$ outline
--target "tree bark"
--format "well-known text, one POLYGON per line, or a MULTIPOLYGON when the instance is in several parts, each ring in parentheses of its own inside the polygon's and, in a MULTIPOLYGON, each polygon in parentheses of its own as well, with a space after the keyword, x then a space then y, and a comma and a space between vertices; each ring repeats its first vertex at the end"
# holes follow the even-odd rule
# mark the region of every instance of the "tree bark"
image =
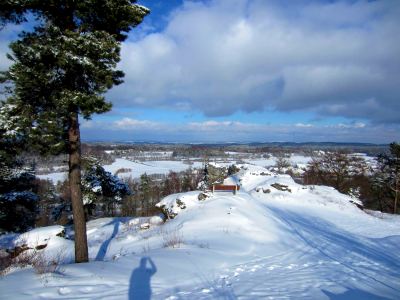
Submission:
POLYGON ((396 214, 397 212, 397 207, 398 199, 399 189, 400 179, 396 179, 395 197, 394 206, 394 212, 392 213, 396 214))
POLYGON ((82 198, 81 187, 81 161, 80 138, 80 131, 79 126, 78 113, 72 113, 69 119, 68 137, 69 141, 69 181, 73 214, 75 237, 75 263, 88 262, 88 250, 86 230, 86 223, 82 198))

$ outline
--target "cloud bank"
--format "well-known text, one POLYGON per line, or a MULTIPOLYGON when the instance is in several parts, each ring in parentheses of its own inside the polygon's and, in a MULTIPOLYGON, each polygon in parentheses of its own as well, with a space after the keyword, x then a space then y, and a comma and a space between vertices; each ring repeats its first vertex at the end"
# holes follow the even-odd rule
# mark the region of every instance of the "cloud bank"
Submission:
POLYGON ((359 122, 340 123, 328 125, 319 125, 299 123, 293 124, 269 124, 247 123, 235 121, 219 121, 211 120, 199 122, 182 123, 166 122, 158 122, 146 120, 140 120, 129 118, 124 118, 116 121, 87 121, 82 124, 82 131, 85 140, 91 141, 96 140, 133 141, 184 142, 269 142, 273 141, 314 142, 336 141, 341 142, 365 142, 388 143, 395 139, 400 140, 400 132, 397 126, 369 125, 359 122))
POLYGON ((400 124, 400 55, 399 25, 400 1, 395 0, 377 1, 289 1, 241 0, 217 0, 219 1, 193 2, 187 1, 170 15, 166 28, 157 32, 150 32, 137 40, 123 44, 121 68, 126 72, 125 83, 111 92, 110 97, 116 105, 167 108, 185 111, 194 110, 202 112, 209 117, 228 116, 238 111, 251 112, 272 109, 285 112, 292 111, 313 111, 319 116, 336 116, 369 121, 378 124, 400 124))

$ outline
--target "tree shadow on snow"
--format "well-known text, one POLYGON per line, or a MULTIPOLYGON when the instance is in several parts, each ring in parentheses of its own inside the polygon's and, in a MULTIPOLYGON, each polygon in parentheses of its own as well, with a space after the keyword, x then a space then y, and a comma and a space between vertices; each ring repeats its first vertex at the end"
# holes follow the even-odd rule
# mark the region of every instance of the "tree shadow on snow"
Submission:
POLYGON ((213 297, 217 298, 215 299, 228 300, 236 300, 237 298, 233 290, 230 286, 224 286, 226 287, 216 288, 214 289, 213 293, 213 297))
POLYGON ((139 267, 133 270, 130 280, 129 295, 129 300, 147 300, 151 299, 152 292, 151 287, 151 277, 158 271, 154 263, 150 257, 142 257, 140 263, 139 267))
MULTIPOLYGON (((304 216, 300 213, 281 209, 274 207, 268 207, 272 212, 289 226, 290 230, 308 245, 330 260, 335 261, 354 274, 358 274, 361 281, 371 287, 379 287, 384 289, 388 295, 399 295, 400 291, 397 286, 392 286, 390 282, 385 282, 385 277, 400 278, 400 263, 396 253, 392 253, 394 248, 392 244, 398 240, 399 236, 395 236, 383 238, 368 238, 353 234, 336 226, 334 224, 317 217, 304 216)), ((376 299, 385 299, 366 292, 354 289, 349 289, 343 294, 337 295, 330 293, 331 299, 359 299, 376 299), (371 297, 362 297, 366 295, 371 297)))
POLYGON ((331 292, 324 290, 322 290, 323 293, 328 296, 330 300, 389 300, 389 298, 386 298, 375 295, 364 291, 352 289, 348 289, 348 290, 341 294, 335 294, 331 292))
POLYGON ((112 240, 118 233, 120 222, 118 219, 114 219, 109 223, 105 225, 114 225, 114 228, 112 233, 110 237, 106 240, 103 243, 100 247, 95 259, 97 261, 103 261, 105 257, 109 246, 112 240))

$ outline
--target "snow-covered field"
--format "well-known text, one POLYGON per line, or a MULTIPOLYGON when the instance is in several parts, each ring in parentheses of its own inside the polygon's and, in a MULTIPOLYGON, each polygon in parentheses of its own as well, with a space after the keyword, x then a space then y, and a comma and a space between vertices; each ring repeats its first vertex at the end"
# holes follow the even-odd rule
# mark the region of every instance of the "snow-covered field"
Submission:
POLYGON ((168 174, 170 171, 179 172, 183 171, 191 167, 194 168, 199 168, 202 164, 199 162, 194 162, 190 165, 186 164, 182 161, 169 161, 165 160, 159 161, 152 161, 134 162, 124 159, 116 159, 116 161, 110 165, 104 165, 105 170, 109 172, 114 173, 119 169, 123 168, 130 169, 130 171, 123 173, 119 173, 119 177, 128 177, 137 178, 141 175, 145 173, 149 174, 168 174))
MULTIPOLYGON (((311 157, 307 156, 293 154, 289 157, 291 158, 287 158, 288 162, 293 166, 304 167, 311 161, 311 157)), ((268 158, 252 159, 245 159, 244 161, 250 164, 251 164, 264 167, 270 167, 275 165, 276 163, 276 157, 271 156, 273 157, 268 158)))
MULTIPOLYGON (((155 174, 168 174, 170 171, 179 172, 183 171, 189 168, 198 168, 202 166, 202 163, 198 162, 192 162, 192 164, 187 164, 182 161, 170 161, 166 160, 158 161, 145 161, 141 162, 137 161, 135 162, 125 159, 120 158, 115 160, 115 162, 110 165, 104 165, 105 170, 114 174, 118 170, 123 168, 129 171, 119 173, 118 176, 122 178, 126 178, 130 177, 135 178, 139 178, 142 174, 147 173, 148 175, 155 174)), ((47 179, 55 183, 59 181, 64 181, 67 177, 67 172, 57 172, 53 173, 41 175, 37 175, 38 178, 43 179, 47 179)))
POLYGON ((62 182, 66 180, 68 175, 68 173, 66 172, 55 172, 53 173, 37 175, 35 176, 43 180, 49 180, 54 183, 52 184, 57 184, 58 182, 62 182))
MULTIPOLYGON (((227 181, 241 183, 241 190, 235 195, 229 192, 218 192, 203 201, 198 200, 199 191, 172 195, 163 199, 159 204, 178 214, 175 218, 162 224, 159 217, 134 219, 128 218, 104 218, 89 222, 87 228, 91 262, 83 264, 65 264, 59 273, 36 275, 33 269, 14 270, 0 280, 0 299, 151 299, 272 299, 400 299, 400 218, 396 216, 365 212, 357 208, 353 202, 357 201, 328 187, 318 186, 313 187, 296 184, 289 176, 271 174, 261 166, 245 165, 241 171, 227 181)), ((63 260, 72 261, 73 243, 58 237, 51 237, 45 250, 51 255, 64 248, 63 260)), ((34 231, 33 239, 24 236, 24 240, 40 239, 34 231)), ((58 229, 53 227, 48 232, 58 229)))

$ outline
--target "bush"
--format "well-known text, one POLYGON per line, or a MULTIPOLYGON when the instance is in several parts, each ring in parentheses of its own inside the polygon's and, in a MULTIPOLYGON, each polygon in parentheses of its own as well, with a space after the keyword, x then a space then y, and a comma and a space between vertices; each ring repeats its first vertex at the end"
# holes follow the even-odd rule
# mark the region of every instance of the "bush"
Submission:
POLYGON ((33 267, 37 274, 54 273, 63 273, 62 264, 65 258, 63 250, 59 251, 57 254, 50 258, 46 256, 44 251, 34 249, 30 249, 20 253, 18 256, 14 257, 10 254, 0 257, 0 275, 6 275, 11 269, 16 268, 20 268, 33 267))
POLYGON ((180 248, 181 244, 183 244, 183 236, 181 232, 177 229, 170 231, 161 231, 162 236, 163 240, 163 247, 168 248, 180 248))

